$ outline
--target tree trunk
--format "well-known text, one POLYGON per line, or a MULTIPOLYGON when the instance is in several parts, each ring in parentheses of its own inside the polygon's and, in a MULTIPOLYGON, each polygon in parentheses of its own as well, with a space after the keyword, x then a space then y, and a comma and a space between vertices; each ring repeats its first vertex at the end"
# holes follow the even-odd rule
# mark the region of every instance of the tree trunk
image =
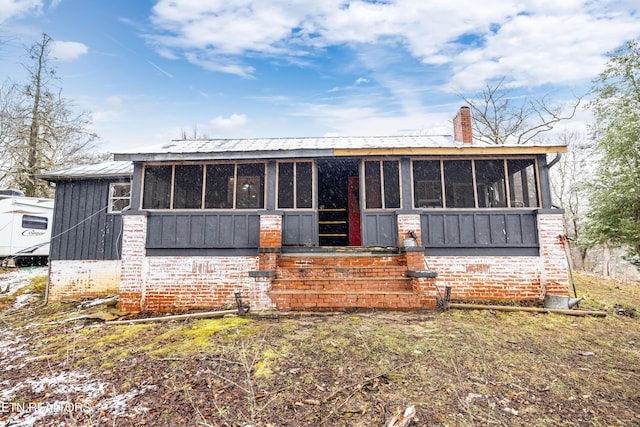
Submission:
POLYGON ((43 34, 42 41, 32 53, 37 61, 35 71, 32 82, 34 91, 30 130, 28 146, 27 179, 27 184, 24 189, 26 196, 37 196, 36 191, 37 188, 35 180, 35 176, 37 172, 38 144, 39 134, 39 123, 40 105, 42 82, 42 72, 43 68, 46 64, 46 58, 47 46, 50 40, 49 35, 43 34))

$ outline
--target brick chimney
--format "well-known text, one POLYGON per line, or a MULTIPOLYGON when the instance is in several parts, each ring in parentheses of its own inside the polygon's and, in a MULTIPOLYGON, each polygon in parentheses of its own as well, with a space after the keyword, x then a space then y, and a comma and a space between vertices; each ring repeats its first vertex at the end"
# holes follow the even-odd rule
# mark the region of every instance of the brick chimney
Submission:
POLYGON ((456 115, 453 120, 454 132, 454 137, 455 141, 457 141, 469 144, 473 143, 473 139, 471 117, 470 108, 466 106, 462 106, 456 115))

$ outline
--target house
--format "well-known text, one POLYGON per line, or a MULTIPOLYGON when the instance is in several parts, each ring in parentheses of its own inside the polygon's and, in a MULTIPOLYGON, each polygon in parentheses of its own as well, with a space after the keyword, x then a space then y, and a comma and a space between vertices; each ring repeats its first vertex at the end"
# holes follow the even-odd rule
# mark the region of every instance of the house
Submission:
POLYGON ((470 109, 462 107, 454 119, 454 136, 333 137, 311 138, 229 139, 175 141, 156 149, 114 155, 117 162, 93 169, 60 171, 42 176, 57 185, 54 234, 63 234, 52 246, 49 298, 54 300, 91 295, 98 275, 110 270, 111 285, 96 289, 119 293, 121 311, 171 312, 222 307, 233 304, 236 291, 255 309, 303 310, 341 310, 364 309, 414 310, 433 309, 449 286, 452 300, 541 300, 547 295, 568 295, 568 273, 563 244, 563 211, 552 206, 547 155, 567 151, 562 144, 491 145, 472 140, 470 109))
POLYGON ((133 165, 128 161, 102 163, 62 169, 43 174, 38 177, 55 184, 55 195, 52 238, 50 243, 49 264, 49 276, 47 294, 49 301, 59 301, 82 298, 110 296, 118 294, 120 282, 122 235, 122 210, 130 205, 131 181, 133 165))

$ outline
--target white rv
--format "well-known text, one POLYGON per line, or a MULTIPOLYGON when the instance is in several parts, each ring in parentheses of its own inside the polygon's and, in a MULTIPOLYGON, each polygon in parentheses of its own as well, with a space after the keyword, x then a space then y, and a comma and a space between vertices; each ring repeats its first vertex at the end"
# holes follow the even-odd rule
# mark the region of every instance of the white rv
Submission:
POLYGON ((20 192, 13 190, 0 190, 0 261, 9 258, 15 259, 15 265, 34 264, 46 263, 49 252, 49 243, 51 236, 54 199, 24 197, 20 192))

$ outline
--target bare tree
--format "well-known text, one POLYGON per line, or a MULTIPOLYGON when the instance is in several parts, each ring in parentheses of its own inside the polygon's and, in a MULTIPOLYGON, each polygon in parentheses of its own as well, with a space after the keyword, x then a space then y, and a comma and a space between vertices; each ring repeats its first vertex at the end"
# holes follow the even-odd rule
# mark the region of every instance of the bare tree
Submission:
POLYGON ((16 102, 17 94, 17 86, 13 83, 9 81, 5 81, 0 88, 0 184, 9 180, 12 167, 12 163, 10 153, 7 149, 13 139, 15 122, 14 117, 14 106, 16 102))
POLYGON ((211 139, 211 137, 205 133, 203 133, 198 129, 197 125, 194 125, 190 135, 187 131, 187 130, 183 128, 181 129, 180 134, 180 139, 183 140, 194 140, 211 139))
POLYGON ((537 138, 540 134, 551 130, 561 121, 573 118, 582 98, 580 98, 566 108, 567 112, 563 113, 566 107, 562 105, 552 105, 548 97, 513 97, 511 91, 504 87, 505 79, 504 77, 494 84, 486 82, 484 89, 472 98, 461 96, 470 108, 473 121, 474 139, 490 144, 504 144, 510 142, 517 144, 524 144, 533 139, 537 138))
POLYGON ((568 151, 564 156, 560 157, 557 164, 551 170, 552 177, 551 188, 554 203, 565 209, 564 221, 565 225, 565 232, 571 242, 571 247, 578 253, 580 262, 577 268, 582 268, 588 249, 575 243, 580 240, 584 228, 583 217, 586 210, 585 192, 588 188, 589 171, 593 168, 593 147, 578 133, 574 131, 566 131, 559 135, 558 139, 568 147, 568 151))
POLYGON ((28 81, 25 85, 7 84, 0 93, 2 121, 0 140, 2 157, 0 183, 4 186, 16 186, 30 196, 47 196, 49 191, 45 183, 38 180, 37 175, 46 170, 91 161, 94 157, 91 151, 97 135, 89 130, 90 118, 87 112, 75 113, 71 102, 61 96, 61 90, 54 87, 53 82, 57 80, 55 70, 51 65, 49 59, 51 38, 44 33, 41 40, 29 49, 29 58, 32 62, 24 67, 28 70, 28 81))

